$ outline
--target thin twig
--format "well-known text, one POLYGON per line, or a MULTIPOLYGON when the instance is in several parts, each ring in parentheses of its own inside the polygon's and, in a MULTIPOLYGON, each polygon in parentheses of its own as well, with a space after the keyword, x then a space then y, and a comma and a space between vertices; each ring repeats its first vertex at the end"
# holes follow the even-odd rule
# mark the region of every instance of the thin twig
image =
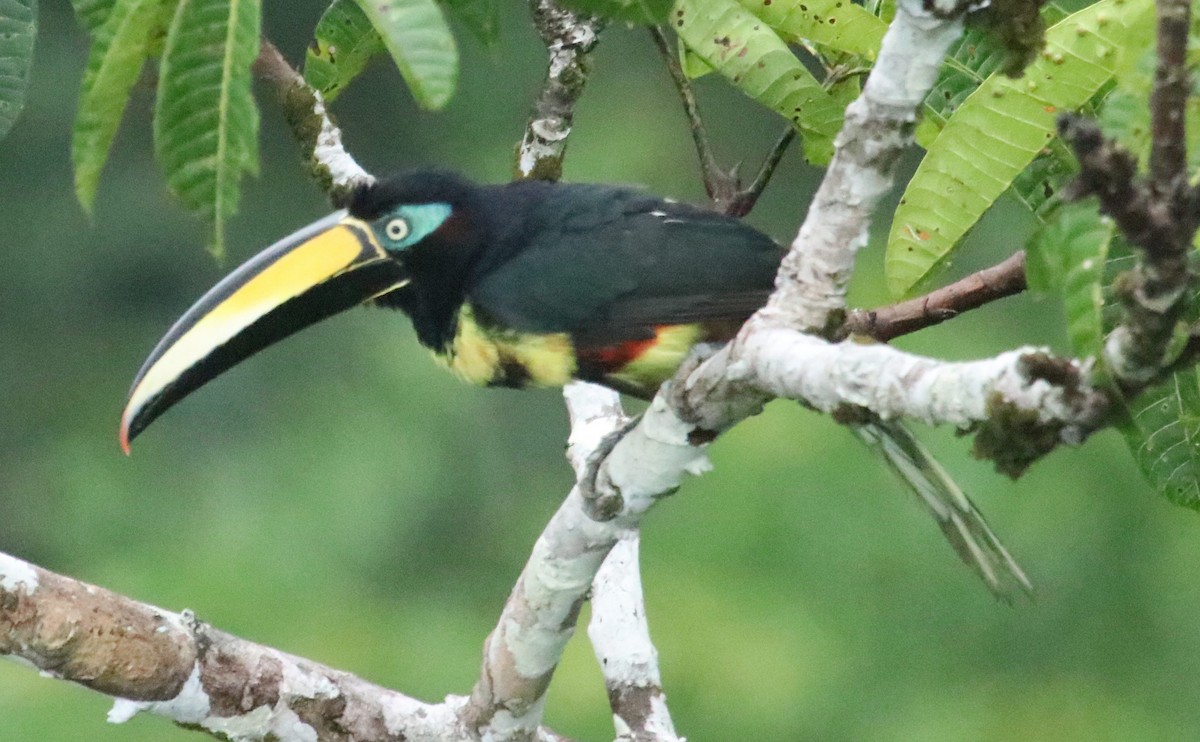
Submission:
POLYGON ((925 295, 903 302, 871 310, 857 309, 850 312, 842 329, 842 336, 853 334, 869 336, 882 342, 935 325, 991 302, 1020 293, 1026 289, 1025 264, 1025 251, 1019 251, 1006 260, 925 295))
POLYGON ((789 124, 779 136, 750 186, 741 191, 737 200, 740 212, 730 213, 734 216, 743 216, 750 212, 765 189, 787 150, 796 138, 797 130, 789 124))
POLYGON ((752 210, 790 144, 794 141, 796 132, 790 125, 779 137, 750 186, 742 189, 738 165, 727 170, 721 167, 714 156, 690 81, 680 65, 673 47, 660 27, 650 27, 651 35, 662 57, 682 102, 700 163, 702 178, 706 191, 716 210, 731 216, 742 217, 752 210))
POLYGON ((731 188, 729 182, 731 175, 720 168, 712 151, 691 83, 679 63, 675 51, 660 27, 652 26, 650 32, 656 46, 659 50, 681 100, 689 123, 689 127, 700 162, 702 178, 709 198, 716 202, 723 190, 736 190, 736 182, 731 188))

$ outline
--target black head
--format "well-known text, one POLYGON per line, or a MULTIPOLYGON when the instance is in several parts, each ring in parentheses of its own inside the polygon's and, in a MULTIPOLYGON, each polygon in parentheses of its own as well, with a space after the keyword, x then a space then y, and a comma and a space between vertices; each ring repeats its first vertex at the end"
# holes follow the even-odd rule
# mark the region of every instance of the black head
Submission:
POLYGON ((445 203, 455 209, 471 208, 478 198, 479 186, 456 172, 443 169, 428 168, 400 172, 356 188, 351 195, 346 205, 351 215, 365 221, 373 221, 392 212, 398 205, 412 204, 445 203))
POLYGON ((462 299, 465 277, 485 238, 479 187, 460 176, 442 170, 421 170, 390 177, 354 191, 346 211, 337 212, 289 236, 248 261, 208 292, 175 324, 150 355, 135 380, 122 420, 121 437, 123 446, 156 417, 198 387, 245 358, 303 328, 350 307, 372 301, 408 310, 423 342, 431 345, 445 330, 445 325, 462 299))

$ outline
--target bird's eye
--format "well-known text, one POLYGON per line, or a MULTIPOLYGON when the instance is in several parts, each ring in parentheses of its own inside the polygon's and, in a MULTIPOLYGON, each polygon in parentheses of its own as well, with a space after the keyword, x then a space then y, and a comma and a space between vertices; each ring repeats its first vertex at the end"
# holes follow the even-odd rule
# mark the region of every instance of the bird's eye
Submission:
POLYGON ((389 221, 385 227, 385 233, 389 240, 397 242, 401 241, 409 235, 410 229, 408 222, 402 218, 396 218, 389 221))

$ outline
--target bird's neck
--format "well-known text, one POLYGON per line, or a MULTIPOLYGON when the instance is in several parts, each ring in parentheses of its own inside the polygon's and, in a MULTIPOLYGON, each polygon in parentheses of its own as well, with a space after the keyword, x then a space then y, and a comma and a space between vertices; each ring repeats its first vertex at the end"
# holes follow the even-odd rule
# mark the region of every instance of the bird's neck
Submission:
POLYGON ((405 265, 411 275, 411 281, 403 288, 379 298, 377 304, 403 310, 412 320, 419 342, 437 353, 443 353, 453 341, 458 329, 460 310, 464 304, 472 270, 482 249, 486 233, 485 229, 471 214, 459 211, 451 215, 442 226, 410 251, 406 257, 405 265))
MULTIPOLYGON (((441 358, 451 358, 463 351, 462 344, 475 345, 470 339, 487 335, 491 324, 486 317, 476 317, 468 299, 477 276, 484 275, 510 259, 527 244, 529 217, 554 190, 554 184, 530 181, 491 186, 475 186, 460 193, 453 212, 439 227, 406 254, 405 264, 413 279, 406 287, 377 299, 378 304, 403 310, 412 320, 419 341, 441 358)), ((459 372, 465 378, 482 374, 459 372)))

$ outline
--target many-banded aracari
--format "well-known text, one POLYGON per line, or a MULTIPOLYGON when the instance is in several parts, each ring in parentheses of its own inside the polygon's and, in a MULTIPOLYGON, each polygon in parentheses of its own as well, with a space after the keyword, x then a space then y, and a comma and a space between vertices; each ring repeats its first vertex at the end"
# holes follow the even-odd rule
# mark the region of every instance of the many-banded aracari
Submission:
MULTIPOLYGON (((305 327, 354 306, 367 303, 401 310, 411 318, 418 339, 439 361, 468 382, 498 387, 558 386, 572 379, 591 380, 646 399, 672 374, 696 342, 726 341, 769 296, 783 251, 773 240, 740 220, 624 187, 530 181, 480 186, 447 171, 417 171, 358 188, 346 207, 274 244, 239 268, 208 292, 166 333, 138 373, 121 420, 120 439, 123 448, 157 417, 194 390, 247 357, 305 327)), ((908 480, 959 552, 993 587, 1025 579, 971 504, 901 426, 863 436, 908 480)))

